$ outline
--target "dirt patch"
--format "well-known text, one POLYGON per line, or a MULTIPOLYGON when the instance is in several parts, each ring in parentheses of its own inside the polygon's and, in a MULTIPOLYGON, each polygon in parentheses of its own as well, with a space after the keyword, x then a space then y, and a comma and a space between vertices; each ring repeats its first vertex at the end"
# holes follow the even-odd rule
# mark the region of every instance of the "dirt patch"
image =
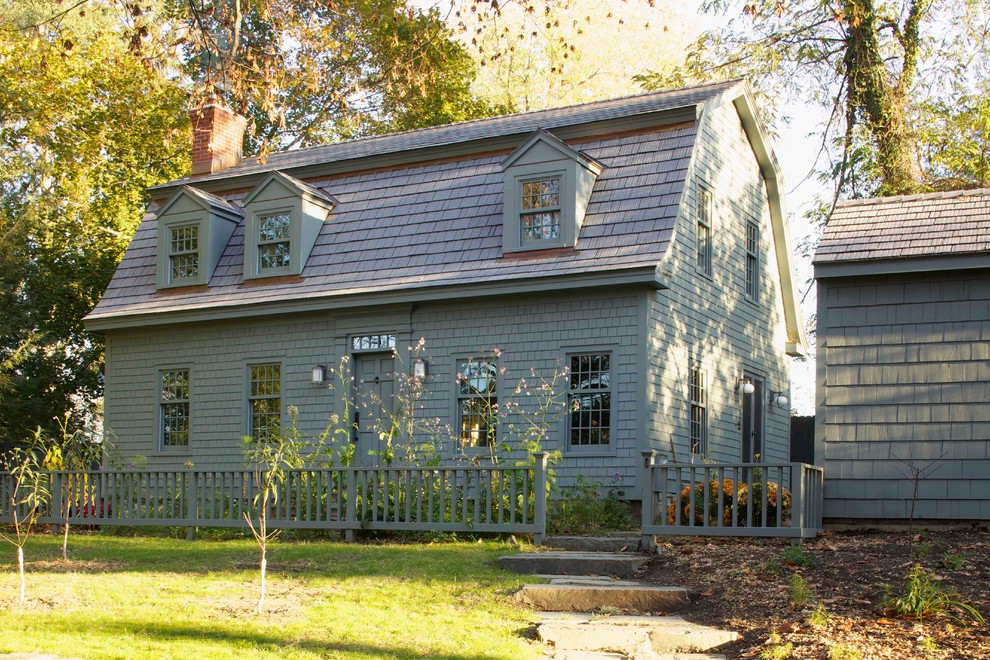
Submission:
POLYGON ((639 576, 650 584, 688 587, 698 595, 684 616, 692 621, 738 631, 741 640, 718 650, 731 658, 751 658, 790 643, 791 653, 769 656, 799 658, 933 658, 990 658, 990 627, 977 625, 961 612, 957 620, 943 614, 919 621, 902 619, 884 607, 885 594, 904 592, 907 575, 916 563, 934 574, 945 590, 972 605, 990 621, 990 532, 970 529, 936 529, 913 535, 903 532, 827 532, 793 550, 787 541, 717 539, 679 539, 661 542, 660 552, 639 576), (807 591, 807 604, 795 604, 796 583, 803 583, 807 591))
POLYGON ((70 559, 66 560, 40 561, 26 562, 28 571, 41 571, 49 573, 107 573, 122 570, 123 564, 116 562, 70 559))

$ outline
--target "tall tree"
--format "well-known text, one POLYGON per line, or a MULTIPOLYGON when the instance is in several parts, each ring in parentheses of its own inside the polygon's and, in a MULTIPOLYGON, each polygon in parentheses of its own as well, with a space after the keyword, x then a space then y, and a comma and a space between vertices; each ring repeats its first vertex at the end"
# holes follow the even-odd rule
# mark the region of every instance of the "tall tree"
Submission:
MULTIPOLYGON (((56 24, 36 20, 30 6, 8 1, 0 4, 0 166, 0 299, 4 312, 0 317, 0 440, 9 443, 24 438, 38 425, 56 434, 57 420, 72 408, 86 408, 100 395, 101 338, 85 333, 81 320, 100 297, 120 256, 141 217, 145 188, 179 174, 187 167, 188 132, 183 111, 185 96, 177 84, 133 56, 112 15, 97 11, 56 24)), ((50 18, 58 7, 53 3, 38 3, 50 18)))
POLYGON ((253 130, 248 139, 250 151, 291 148, 388 131, 440 124, 494 114, 497 110, 471 95, 470 87, 475 65, 434 9, 415 9, 404 0, 306 0, 185 0, 180 15, 187 25, 188 75, 202 84, 193 92, 198 96, 216 95, 253 120, 253 130))
POLYGON ((642 71, 644 61, 665 74, 683 61, 683 53, 700 29, 674 2, 662 0, 658 2, 598 0, 570 0, 561 3, 530 1, 483 4, 470 0, 462 0, 453 18, 459 35, 479 65, 474 88, 481 95, 521 110, 534 110, 633 94, 642 91, 632 76, 642 71))
MULTIPOLYGON (((828 108, 829 121, 822 131, 826 148, 837 147, 833 171, 838 191, 846 195, 911 193, 926 189, 929 182, 919 152, 918 110, 923 103, 946 99, 985 74, 987 42, 979 27, 986 25, 988 3, 983 0, 953 0, 936 5, 933 0, 796 0, 788 3, 777 0, 707 0, 704 9, 734 16, 725 29, 704 35, 691 53, 688 64, 675 74, 681 78, 705 79, 738 75, 749 76, 768 89, 768 98, 796 97, 828 108)), ((647 87, 667 85, 672 77, 654 73, 640 77, 647 87)))

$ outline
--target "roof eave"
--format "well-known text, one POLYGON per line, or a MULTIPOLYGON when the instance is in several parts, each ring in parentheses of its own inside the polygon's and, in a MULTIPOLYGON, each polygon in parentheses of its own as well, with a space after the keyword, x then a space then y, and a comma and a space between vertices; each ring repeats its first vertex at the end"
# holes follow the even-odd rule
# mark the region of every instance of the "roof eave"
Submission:
POLYGON ((180 323, 228 320, 232 318, 243 318, 296 313, 308 313, 401 303, 457 300, 482 296, 514 295, 618 286, 646 286, 656 289, 667 288, 667 282, 653 265, 636 268, 559 276, 502 280, 465 285, 428 286, 348 294, 329 294, 292 299, 243 304, 212 305, 187 309, 116 314, 112 313, 102 314, 96 309, 83 319, 87 330, 99 332, 110 330, 180 323))
POLYGON ((851 260, 831 262, 815 262, 813 266, 815 279, 892 275, 941 271, 980 269, 990 268, 990 252, 973 252, 944 255, 937 255, 891 259, 851 260))

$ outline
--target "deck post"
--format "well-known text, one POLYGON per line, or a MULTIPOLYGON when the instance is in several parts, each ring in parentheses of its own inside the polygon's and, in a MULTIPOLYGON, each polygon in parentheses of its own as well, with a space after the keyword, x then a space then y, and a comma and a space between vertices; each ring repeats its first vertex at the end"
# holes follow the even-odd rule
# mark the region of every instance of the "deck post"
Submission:
POLYGON ((652 554, 655 546, 653 534, 648 534, 645 530, 655 524, 655 500, 653 486, 653 467, 655 463, 656 450, 643 450, 641 454, 643 459, 640 471, 639 482, 641 491, 642 533, 640 549, 652 554))
POLYGON ((543 451, 533 453, 535 462, 534 499, 534 523, 537 529, 532 536, 534 545, 543 545, 545 537, 546 527, 547 493, 547 475, 548 453, 543 451))

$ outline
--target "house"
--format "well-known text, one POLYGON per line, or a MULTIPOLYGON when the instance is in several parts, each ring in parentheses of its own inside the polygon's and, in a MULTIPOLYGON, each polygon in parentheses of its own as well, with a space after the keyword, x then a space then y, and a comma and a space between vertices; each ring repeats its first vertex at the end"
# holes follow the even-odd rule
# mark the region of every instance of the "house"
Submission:
POLYGON ((850 201, 839 205, 826 228, 814 259, 818 293, 816 455, 823 456, 826 474, 824 516, 835 519, 903 519, 911 517, 932 520, 990 520, 990 189, 850 201))
MULTIPOLYGON (((806 346, 797 305, 781 177, 746 83, 735 81, 475 121, 274 154, 263 161, 239 158, 241 119, 215 104, 194 112, 193 175, 150 189, 151 205, 104 296, 85 323, 106 337, 106 424, 125 456, 141 454, 152 468, 177 469, 190 460, 201 470, 243 467, 240 439, 284 425, 290 404, 304 433, 319 434, 332 414, 344 415, 339 387, 332 391, 324 380, 344 356, 357 388, 387 403, 410 374, 425 387, 416 414, 453 429, 435 444, 443 457, 488 458, 490 442, 510 441, 522 418, 510 400, 532 409, 533 399, 514 392, 521 378, 549 377, 560 364, 571 372, 557 384, 569 411, 554 419, 546 448, 562 450, 557 476, 564 483, 580 474, 631 495, 644 450, 655 449, 662 460, 787 460, 789 410, 773 403, 789 391, 789 360, 806 346), (495 420, 485 411, 495 403, 503 413, 495 420)), ((356 461, 375 462, 382 443, 373 426, 375 410, 357 410, 356 461)))

